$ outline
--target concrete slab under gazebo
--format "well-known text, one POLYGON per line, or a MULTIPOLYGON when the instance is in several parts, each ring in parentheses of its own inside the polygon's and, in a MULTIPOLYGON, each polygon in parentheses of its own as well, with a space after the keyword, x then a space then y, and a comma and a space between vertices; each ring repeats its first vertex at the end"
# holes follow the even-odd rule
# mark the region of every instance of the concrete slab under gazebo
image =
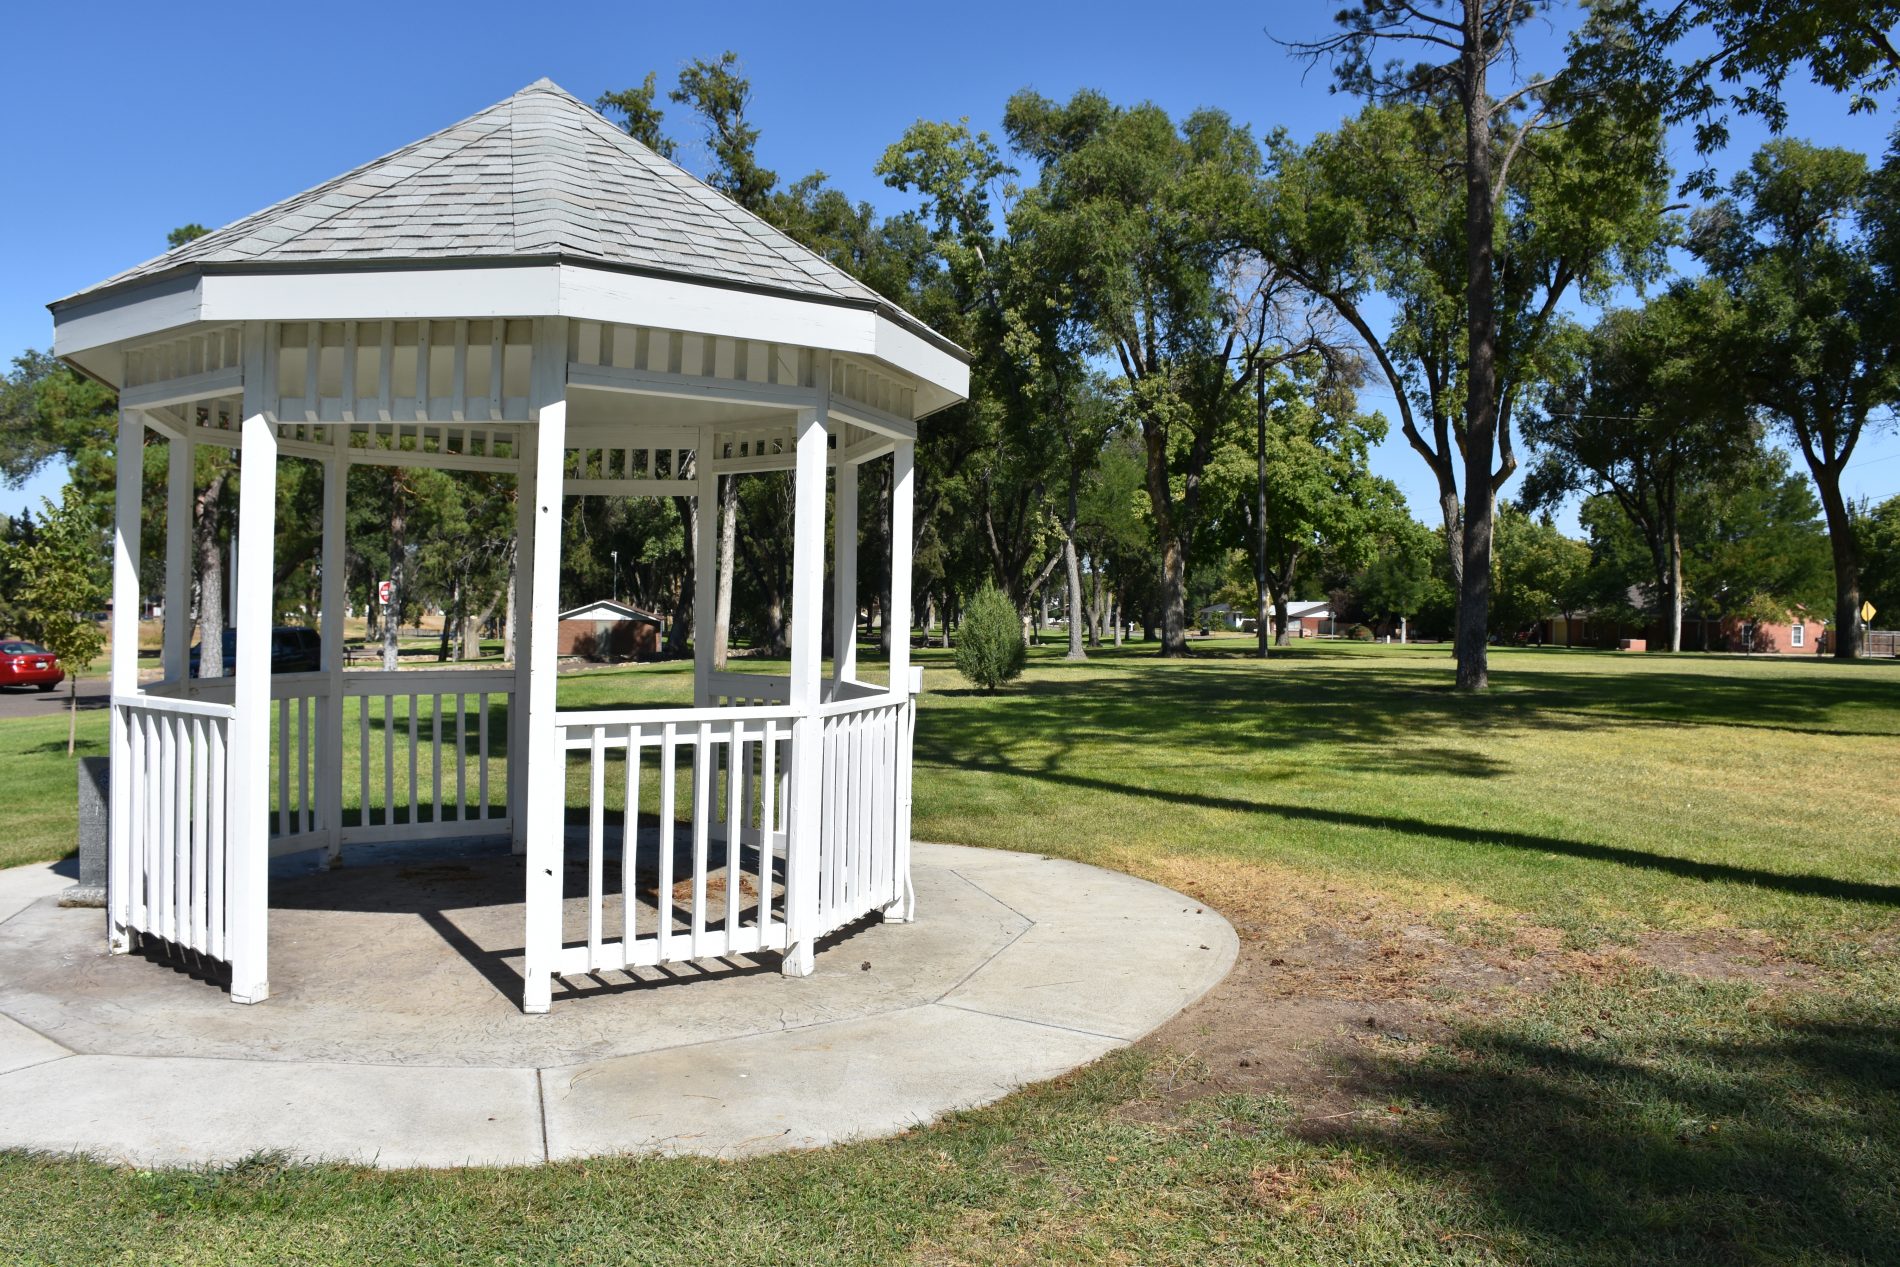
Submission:
POLYGON ((693 1153, 729 1157, 890 1134, 1066 1071, 1145 1035, 1215 985, 1235 962, 1238 938, 1221 917, 1171 890, 1081 864, 1004 851, 918 843, 914 881, 928 918, 904 927, 869 921, 826 938, 812 977, 788 983, 762 965, 709 962, 660 965, 563 981, 561 998, 587 996, 532 1019, 519 1016, 523 861, 501 844, 352 846, 344 869, 276 879, 274 995, 266 1007, 232 1008, 190 975, 98 951, 97 913, 58 905, 69 877, 45 866, 0 870, 0 1140, 0 1147, 88 1155, 139 1166, 227 1164, 264 1151, 385 1166, 518 1164, 629 1152, 693 1153))
POLYGON ((623 134, 545 79, 460 123, 54 304, 57 355, 120 392, 112 673, 112 820, 107 939, 115 953, 143 946, 211 967, 239 1003, 270 995, 269 865, 272 855, 455 836, 507 838, 525 859, 521 1008, 547 1011, 556 978, 734 956, 778 956, 787 975, 811 973, 818 939, 871 913, 910 918, 910 771, 915 689, 907 639, 895 639, 884 681, 854 663, 860 465, 891 462, 891 608, 910 610, 913 456, 919 422, 967 392, 967 357, 915 319, 623 134), (717 534, 705 528, 720 476, 789 471, 795 492, 790 672, 783 678, 713 672, 711 644, 696 639, 693 708, 557 711, 554 695, 563 497, 684 496, 697 508, 697 629, 710 628, 717 534), (346 473, 358 463, 501 473, 519 480, 520 655, 512 670, 344 671, 346 473), (235 450, 241 491, 235 538, 235 676, 205 680, 189 674, 194 447, 235 450), (323 468, 321 670, 270 674, 276 469, 287 459, 323 468), (168 446, 162 681, 140 685, 137 658, 143 450, 154 435, 168 446), (827 552, 835 572, 836 654, 827 673, 821 655, 827 552), (648 875, 661 899, 656 914, 614 888, 648 875), (566 866, 569 796, 578 796, 578 865, 566 866))

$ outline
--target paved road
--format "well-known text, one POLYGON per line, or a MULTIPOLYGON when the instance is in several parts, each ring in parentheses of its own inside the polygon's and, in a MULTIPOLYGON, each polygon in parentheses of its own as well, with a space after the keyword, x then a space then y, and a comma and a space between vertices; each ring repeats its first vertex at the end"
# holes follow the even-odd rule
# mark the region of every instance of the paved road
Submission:
MULTIPOLYGON (((63 682, 52 692, 43 693, 33 688, 0 687, 0 719, 57 715, 67 709, 69 683, 63 682)), ((109 681, 102 675, 83 679, 78 684, 79 706, 82 710, 104 708, 109 695, 109 681)))

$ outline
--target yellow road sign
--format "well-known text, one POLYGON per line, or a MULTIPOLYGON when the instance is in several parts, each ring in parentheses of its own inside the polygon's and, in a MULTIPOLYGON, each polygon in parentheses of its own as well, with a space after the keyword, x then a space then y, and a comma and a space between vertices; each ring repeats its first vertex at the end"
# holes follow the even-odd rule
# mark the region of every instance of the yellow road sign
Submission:
POLYGON ((1864 601, 1860 609, 1860 615, 1863 621, 1871 623, 1876 613, 1876 609, 1870 601, 1864 601))

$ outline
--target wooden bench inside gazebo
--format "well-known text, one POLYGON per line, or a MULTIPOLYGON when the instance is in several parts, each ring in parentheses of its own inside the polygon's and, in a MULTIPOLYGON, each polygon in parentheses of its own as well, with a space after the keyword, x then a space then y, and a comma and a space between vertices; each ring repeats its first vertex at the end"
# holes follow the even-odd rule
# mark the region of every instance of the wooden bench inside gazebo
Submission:
POLYGON ((894 636, 883 682, 855 661, 859 467, 890 461, 890 607, 901 627, 910 609, 914 448, 919 420, 967 393, 967 357, 917 320, 631 139, 545 79, 462 122, 53 305, 57 354, 120 392, 113 582, 111 831, 107 939, 115 953, 143 945, 221 965, 235 1002, 268 997, 268 880, 273 855, 373 843, 506 835, 526 857, 523 1010, 546 1011, 556 977, 776 951, 788 976, 810 973, 817 939, 872 912, 908 920, 911 747, 916 689, 908 637, 894 636), (559 711, 554 692, 563 498, 687 496, 697 518, 695 631, 711 628, 720 477, 789 471, 795 493, 789 674, 714 673, 711 641, 696 637, 692 708, 559 711), (345 670, 346 473, 363 463, 509 473, 518 481, 518 653, 511 669, 345 670), (240 469, 234 576, 235 672, 214 680, 190 676, 194 446, 234 449, 240 469), (282 460, 315 461, 323 471, 319 670, 271 673, 276 472, 282 460), (137 660, 141 575, 142 476, 148 442, 167 446, 161 681, 141 685, 137 660), (834 656, 821 654, 828 554, 833 574, 834 656), (636 875, 653 878, 654 907, 631 900, 636 875))

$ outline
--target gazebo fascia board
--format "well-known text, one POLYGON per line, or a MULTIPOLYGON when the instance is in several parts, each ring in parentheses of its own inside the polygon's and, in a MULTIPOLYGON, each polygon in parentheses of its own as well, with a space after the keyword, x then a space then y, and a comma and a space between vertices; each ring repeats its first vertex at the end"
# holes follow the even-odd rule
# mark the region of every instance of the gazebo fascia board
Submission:
POLYGON ((798 346, 863 358, 916 384, 915 420, 967 397, 969 379, 967 353, 870 305, 681 279, 571 262, 489 263, 467 266, 387 267, 318 271, 306 267, 239 271, 202 267, 54 304, 56 355, 114 388, 126 381, 122 358, 128 346, 204 328, 260 321, 285 323, 378 320, 478 320, 560 317, 591 321, 626 322, 630 315, 653 314, 667 329, 709 337, 798 346))

